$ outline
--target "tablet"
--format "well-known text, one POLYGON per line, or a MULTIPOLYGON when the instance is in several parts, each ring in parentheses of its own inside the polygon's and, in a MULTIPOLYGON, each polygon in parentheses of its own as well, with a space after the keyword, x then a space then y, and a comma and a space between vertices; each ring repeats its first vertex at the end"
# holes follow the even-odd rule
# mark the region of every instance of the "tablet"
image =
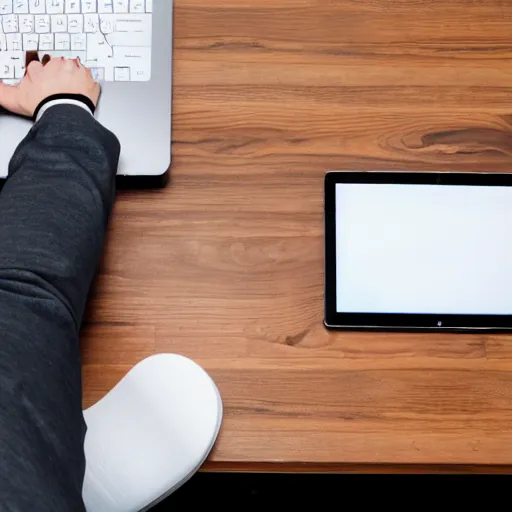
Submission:
POLYGON ((512 175, 491 173, 440 173, 330 172, 325 179, 325 325, 330 328, 375 330, 512 330, 512 175))

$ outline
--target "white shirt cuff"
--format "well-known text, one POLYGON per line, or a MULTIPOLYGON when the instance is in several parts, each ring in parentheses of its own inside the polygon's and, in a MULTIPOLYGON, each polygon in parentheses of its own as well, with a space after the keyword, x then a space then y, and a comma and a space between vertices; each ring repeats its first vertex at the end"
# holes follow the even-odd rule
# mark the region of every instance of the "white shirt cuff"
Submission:
POLYGON ((82 108, 88 112, 92 115, 93 114, 89 107, 83 102, 71 99, 59 99, 50 101, 44 105, 39 111, 35 122, 39 121, 46 111, 50 108, 54 106, 64 104, 75 105, 82 108))

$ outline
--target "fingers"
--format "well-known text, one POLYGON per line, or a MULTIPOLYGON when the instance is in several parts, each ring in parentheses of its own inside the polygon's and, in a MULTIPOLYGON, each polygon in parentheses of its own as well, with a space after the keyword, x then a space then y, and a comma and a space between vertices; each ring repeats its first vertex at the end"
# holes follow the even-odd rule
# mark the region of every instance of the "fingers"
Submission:
POLYGON ((45 55, 42 60, 45 70, 50 71, 56 70, 60 67, 64 65, 66 61, 63 57, 59 58, 54 58, 52 59, 49 55, 45 55))
POLYGON ((35 61, 30 62, 26 70, 26 75, 30 77, 32 79, 34 78, 43 71, 43 64, 37 60, 38 61, 34 60, 35 61))
MULTIPOLYGON (((93 97, 91 97, 92 100, 95 106, 97 106, 100 97, 101 91, 101 85, 96 82, 94 82, 93 89, 93 97)), ((91 76, 91 80, 93 80, 92 78, 92 74, 91 76)))
POLYGON ((61 62, 62 68, 68 72, 76 72, 78 67, 75 59, 62 59, 61 62))
POLYGON ((79 59, 51 58, 46 54, 40 63, 38 56, 30 53, 27 58, 25 77, 17 86, 6 86, 0 82, 0 106, 15 113, 27 116, 32 116, 38 105, 44 99, 56 94, 77 94, 86 96, 97 106, 100 94, 100 85, 94 81, 90 70, 82 65, 79 59))
POLYGON ((65 57, 57 58, 53 58, 53 59, 49 56, 45 55, 42 62, 45 69, 49 72, 55 72, 59 70, 63 70, 67 72, 75 72, 82 67, 80 63, 76 59, 64 58, 65 57))
POLYGON ((25 74, 27 74, 28 69, 31 63, 34 62, 39 62, 39 55, 37 51, 27 51, 26 53, 25 70, 26 68, 25 74))

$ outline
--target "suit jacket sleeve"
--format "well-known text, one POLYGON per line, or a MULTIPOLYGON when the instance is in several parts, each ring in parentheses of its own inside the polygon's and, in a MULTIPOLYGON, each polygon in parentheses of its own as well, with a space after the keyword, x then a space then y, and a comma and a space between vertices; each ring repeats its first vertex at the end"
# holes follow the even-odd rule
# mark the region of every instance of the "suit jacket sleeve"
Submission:
POLYGON ((84 109, 71 105, 56 105, 47 110, 18 147, 10 163, 8 179, 0 195, 0 285, 21 284, 26 293, 46 296, 50 295, 66 308, 77 330, 80 326, 89 289, 101 255, 107 222, 113 206, 116 174, 120 149, 119 143, 115 136, 103 127, 84 109))

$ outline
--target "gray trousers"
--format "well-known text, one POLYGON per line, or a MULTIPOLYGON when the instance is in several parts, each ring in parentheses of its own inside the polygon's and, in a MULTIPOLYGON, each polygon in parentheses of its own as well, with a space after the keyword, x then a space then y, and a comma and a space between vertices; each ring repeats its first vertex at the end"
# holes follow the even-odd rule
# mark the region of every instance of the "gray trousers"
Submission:
POLYGON ((85 465, 83 446, 85 427, 82 412, 81 376, 79 346, 79 333, 87 295, 101 255, 105 232, 114 199, 115 177, 119 155, 119 144, 115 136, 100 125, 82 108, 70 105, 58 105, 50 108, 21 143, 11 161, 8 178, 0 194, 0 511, 77 512, 85 508, 81 497, 85 465))

